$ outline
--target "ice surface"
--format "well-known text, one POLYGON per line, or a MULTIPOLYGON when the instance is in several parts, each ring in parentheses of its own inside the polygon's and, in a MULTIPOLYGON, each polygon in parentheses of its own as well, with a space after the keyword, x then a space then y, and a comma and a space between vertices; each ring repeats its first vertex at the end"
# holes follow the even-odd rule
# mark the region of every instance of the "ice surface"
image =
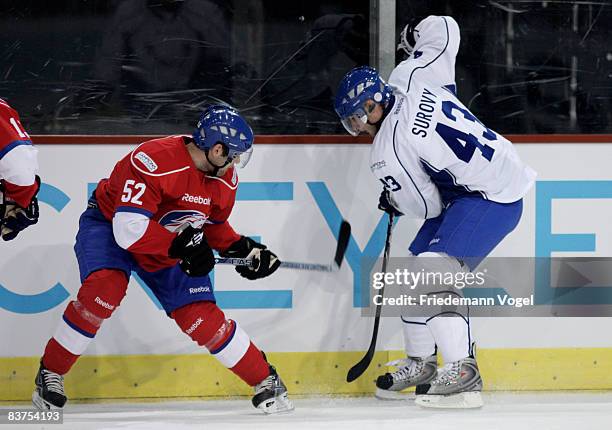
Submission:
MULTIPOLYGON (((421 409, 409 401, 382 401, 371 398, 294 398, 296 409, 293 413, 270 416, 264 416, 252 407, 249 400, 179 401, 139 403, 116 403, 72 404, 65 410, 64 424, 60 426, 3 425, 2 429, 44 428, 62 430, 107 429, 170 430, 205 429, 225 430, 238 429, 335 429, 341 430, 374 429, 457 430, 466 429, 473 430, 488 429, 503 430, 608 429, 612 422, 612 393, 485 393, 485 407, 479 410, 462 410, 458 411, 421 409)), ((2 409, 12 407, 3 404, 2 409)))

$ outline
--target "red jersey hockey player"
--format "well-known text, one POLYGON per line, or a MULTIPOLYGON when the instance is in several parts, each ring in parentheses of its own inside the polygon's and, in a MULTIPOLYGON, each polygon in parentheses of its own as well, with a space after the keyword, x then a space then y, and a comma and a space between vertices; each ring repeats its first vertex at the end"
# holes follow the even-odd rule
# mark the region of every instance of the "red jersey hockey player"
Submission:
POLYGON ((39 217, 38 202, 36 196, 39 188, 40 180, 36 174, 38 169, 37 152, 20 121, 18 113, 0 98, 0 226, 2 239, 6 241, 14 239, 20 231, 37 222, 39 217))
POLYGON ((238 181, 234 165, 247 163, 252 149, 253 134, 245 120, 233 109, 222 106, 212 106, 203 111, 193 136, 172 136, 145 142, 117 163, 109 178, 100 181, 80 219, 75 247, 82 283, 76 299, 69 303, 59 327, 47 344, 36 380, 33 402, 40 410, 64 406, 66 399, 63 387, 63 377, 94 338, 103 321, 111 316, 124 297, 131 271, 136 271, 152 290, 168 314, 185 333, 248 384, 256 388, 252 404, 268 414, 293 409, 285 387, 275 370, 236 321, 227 318, 216 304, 209 274, 214 265, 213 248, 223 256, 255 259, 254 267, 238 267, 237 271, 245 278, 258 279, 272 274, 280 265, 278 258, 264 246, 235 232, 227 220, 234 204, 238 181))

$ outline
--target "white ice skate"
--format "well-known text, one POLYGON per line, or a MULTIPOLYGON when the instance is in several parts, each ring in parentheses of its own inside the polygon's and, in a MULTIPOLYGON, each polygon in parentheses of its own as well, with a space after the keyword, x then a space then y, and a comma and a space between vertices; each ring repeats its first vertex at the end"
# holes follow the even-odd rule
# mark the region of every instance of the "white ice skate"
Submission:
POLYGON ((405 359, 392 361, 386 364, 388 366, 395 366, 397 370, 391 373, 387 373, 378 377, 376 381, 376 389, 375 396, 380 399, 387 400, 414 400, 414 390, 404 391, 410 388, 422 384, 427 384, 436 377, 437 359, 436 355, 423 358, 409 357, 405 359))
POLYGON ((416 389, 416 398, 415 403, 420 406, 427 408, 444 408, 461 409, 478 408, 484 406, 481 395, 482 385, 482 381, 476 361, 474 358, 469 357, 464 359, 446 364, 445 366, 438 370, 436 378, 429 384, 419 385, 416 389))

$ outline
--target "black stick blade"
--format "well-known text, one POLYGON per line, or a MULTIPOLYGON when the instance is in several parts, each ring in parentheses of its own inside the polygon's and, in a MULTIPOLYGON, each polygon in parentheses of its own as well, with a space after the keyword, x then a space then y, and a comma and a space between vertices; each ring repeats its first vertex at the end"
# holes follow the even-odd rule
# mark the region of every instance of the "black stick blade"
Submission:
POLYGON ((339 268, 341 265, 345 255, 348 245, 351 233, 351 227, 349 221, 343 220, 340 226, 338 238, 338 242, 334 259, 335 264, 339 268))
POLYGON ((348 383, 352 382, 361 376, 367 369, 373 357, 373 350, 371 354, 369 350, 368 353, 356 364, 348 371, 346 379, 348 383))

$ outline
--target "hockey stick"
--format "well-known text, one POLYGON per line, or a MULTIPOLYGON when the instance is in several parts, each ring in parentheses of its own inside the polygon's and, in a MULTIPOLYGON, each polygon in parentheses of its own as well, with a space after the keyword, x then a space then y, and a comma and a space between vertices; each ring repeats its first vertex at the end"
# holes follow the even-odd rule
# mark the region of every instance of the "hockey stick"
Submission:
MULTIPOLYGON (((348 371, 347 376, 347 382, 352 382, 364 373, 372 361, 375 351, 378 333, 382 306, 382 301, 377 306, 375 316, 374 326, 371 340, 369 348, 363 358, 348 371)), ((390 214, 387 229, 386 239, 382 265, 382 273, 386 273, 387 264, 389 255, 394 218, 394 214, 390 214)), ((378 294, 382 298, 384 294, 384 283, 378 294)))
POLYGON ((0 181, 0 234, 1 236, 1 231, 4 221, 5 213, 6 209, 6 205, 4 191, 4 187, 2 181, 0 181))
POLYGON ((0 226, 2 225, 3 217, 4 219, 5 204, 5 200, 4 196, 3 187, 2 183, 0 181, 0 226))
MULTIPOLYGON (((350 237, 351 231, 350 225, 346 220, 342 220, 338 235, 338 240, 333 263, 329 264, 306 263, 300 262, 282 261, 280 267, 284 268, 302 270, 328 272, 333 272, 339 270, 345 255, 350 237)), ((218 257, 214 259, 216 264, 225 264, 237 266, 248 266, 252 267, 253 261, 249 259, 239 258, 226 258, 218 257)))

